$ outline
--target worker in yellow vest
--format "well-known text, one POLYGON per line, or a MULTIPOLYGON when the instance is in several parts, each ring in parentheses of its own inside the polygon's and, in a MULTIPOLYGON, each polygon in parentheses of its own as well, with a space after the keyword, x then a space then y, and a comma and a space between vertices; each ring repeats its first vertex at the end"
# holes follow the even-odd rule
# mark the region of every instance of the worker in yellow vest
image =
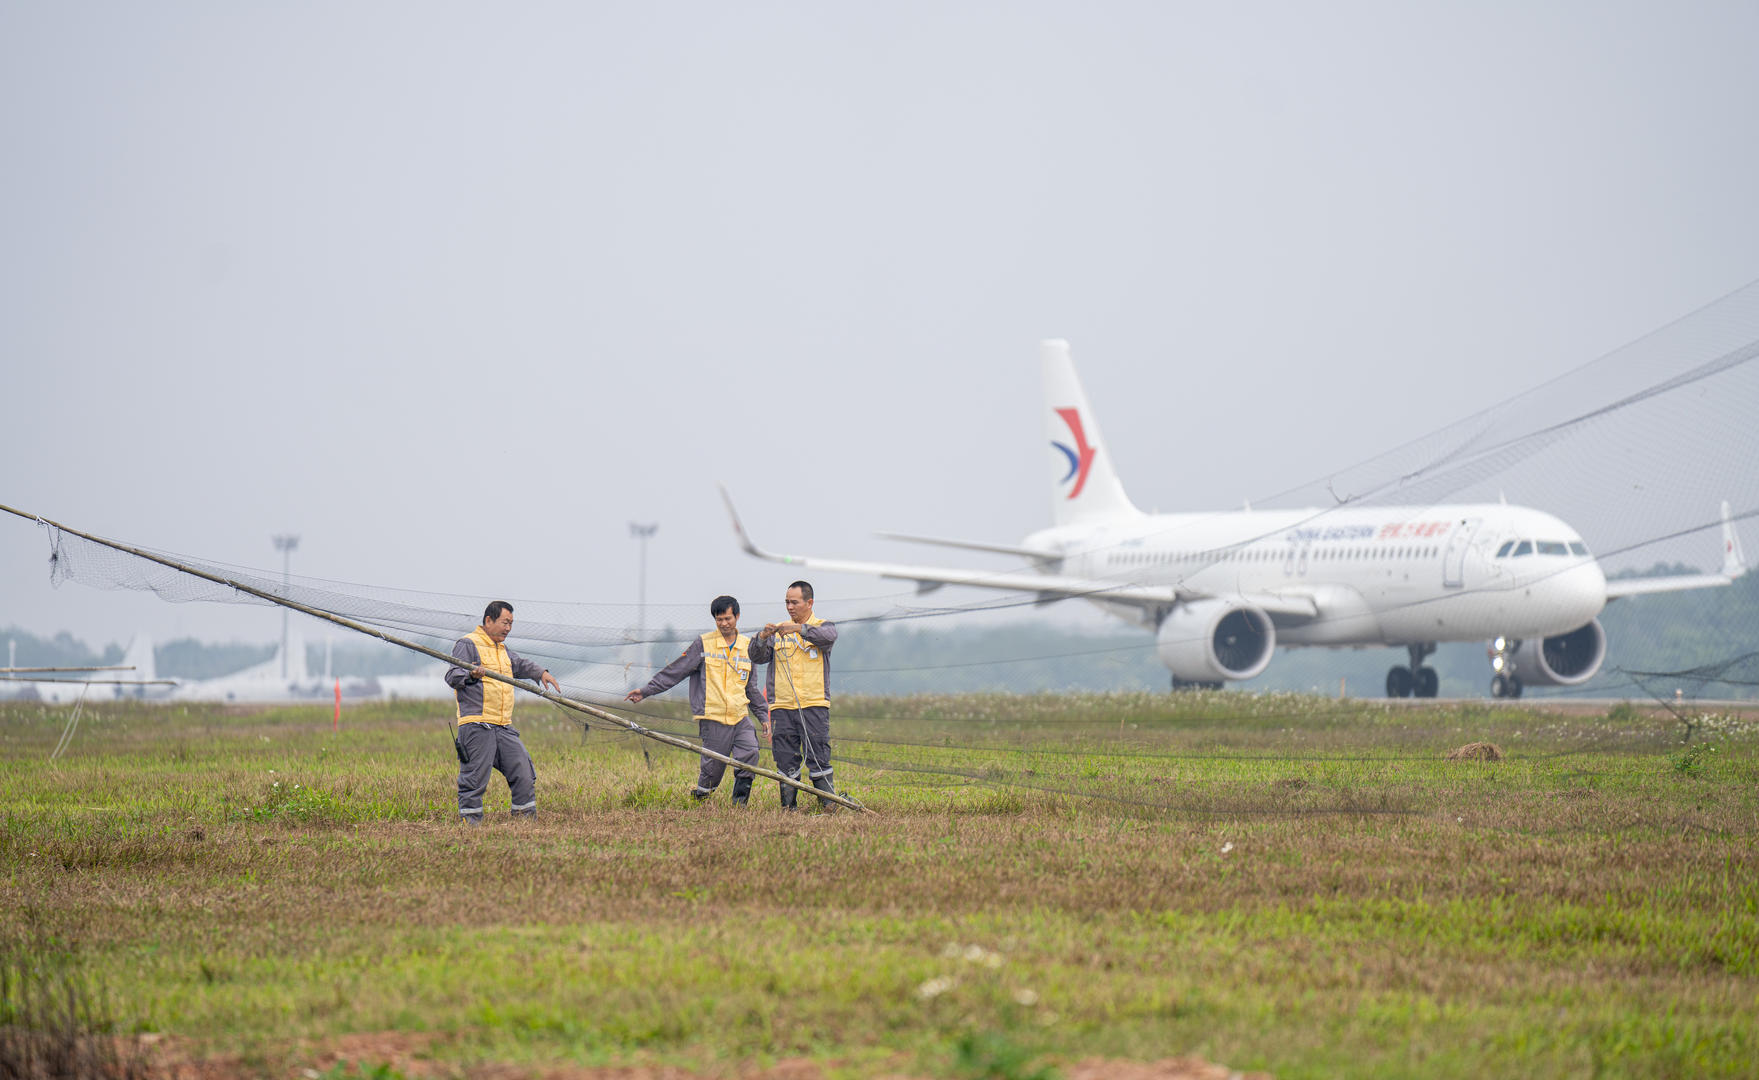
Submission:
POLYGON ((501 771, 510 786, 512 817, 536 816, 535 769, 512 719, 515 694, 512 686, 483 677, 490 671, 505 677, 536 681, 559 693, 561 688, 546 668, 513 652, 504 645, 513 625, 513 607, 508 602, 497 600, 487 606, 480 626, 468 636, 457 641, 452 651, 455 662, 445 673, 444 680, 455 692, 457 711, 455 739, 459 760, 458 801, 461 818, 470 825, 482 825, 483 801, 493 768, 501 771))
MULTIPOLYGON (((834 624, 813 615, 814 593, 810 583, 796 580, 784 592, 789 621, 767 624, 749 648, 752 661, 770 664, 766 685, 770 706, 772 749, 778 772, 797 778, 803 761, 812 786, 822 792, 834 794, 829 725, 829 656, 838 634, 834 624)), ((798 788, 781 786, 781 803, 784 809, 795 809, 798 788)), ((821 808, 830 812, 836 805, 821 797, 821 808)))
MULTIPOLYGON (((735 598, 723 594, 710 603, 716 629, 692 641, 681 656, 656 674, 643 688, 631 691, 625 698, 632 704, 665 692, 688 676, 690 708, 698 721, 702 747, 748 766, 757 764, 759 751, 754 728, 746 713, 755 714, 768 730, 770 712, 762 691, 752 678, 752 661, 748 653, 749 639, 738 633, 739 604, 735 598)), ((703 800, 712 794, 724 776, 725 763, 705 755, 701 758, 698 781, 690 794, 703 800)), ((755 775, 749 769, 736 767, 732 803, 746 805, 755 775)))

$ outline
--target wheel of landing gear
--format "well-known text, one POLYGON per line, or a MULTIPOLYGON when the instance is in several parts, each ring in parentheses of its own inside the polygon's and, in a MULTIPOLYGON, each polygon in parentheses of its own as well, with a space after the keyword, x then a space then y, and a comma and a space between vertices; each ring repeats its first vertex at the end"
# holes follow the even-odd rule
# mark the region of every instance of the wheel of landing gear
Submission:
POLYGON ((1499 673, 1493 676, 1490 689, 1492 698, 1504 698, 1508 693, 1508 679, 1504 675, 1499 673))
POLYGON ((1413 686, 1413 677, 1410 670, 1402 666, 1395 666, 1389 670, 1386 679, 1386 693, 1389 698, 1402 698, 1411 696, 1413 686))
POLYGON ((1439 677, 1435 669, 1426 666, 1418 669, 1415 674, 1414 683, 1414 696, 1421 698, 1434 698, 1438 695, 1439 683, 1439 677))
POLYGON ((1511 698, 1521 698, 1524 687, 1518 676, 1509 676, 1507 680, 1507 696, 1511 698))
POLYGON ((1224 689, 1225 684, 1221 681, 1187 680, 1174 676, 1170 682, 1173 692, 1198 691, 1204 690, 1219 691, 1224 689))

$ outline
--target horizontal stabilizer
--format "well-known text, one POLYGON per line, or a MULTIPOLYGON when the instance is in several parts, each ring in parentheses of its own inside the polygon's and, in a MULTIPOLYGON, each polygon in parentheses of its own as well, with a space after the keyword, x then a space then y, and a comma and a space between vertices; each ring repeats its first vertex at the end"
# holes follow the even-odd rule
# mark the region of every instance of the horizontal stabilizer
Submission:
POLYGON ((1005 555, 1039 561, 1055 561, 1060 559, 1060 554, 1018 546, 928 537, 888 532, 880 532, 875 534, 881 538, 935 546, 1005 555))

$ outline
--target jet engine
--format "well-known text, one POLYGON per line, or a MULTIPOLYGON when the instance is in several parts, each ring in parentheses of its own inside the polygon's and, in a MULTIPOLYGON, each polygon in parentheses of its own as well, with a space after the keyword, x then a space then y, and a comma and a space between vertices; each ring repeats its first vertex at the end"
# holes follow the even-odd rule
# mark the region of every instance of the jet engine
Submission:
POLYGON ((1177 606, 1163 618, 1157 633, 1157 654, 1176 679, 1197 683, 1250 679, 1261 673, 1271 660, 1275 645, 1275 629, 1268 615, 1259 608, 1219 599, 1194 601, 1177 606))
POLYGON ((1598 672, 1606 655, 1606 635, 1596 619, 1568 633, 1537 639, 1525 639, 1513 653, 1515 674, 1528 686, 1574 686, 1586 682, 1598 672))

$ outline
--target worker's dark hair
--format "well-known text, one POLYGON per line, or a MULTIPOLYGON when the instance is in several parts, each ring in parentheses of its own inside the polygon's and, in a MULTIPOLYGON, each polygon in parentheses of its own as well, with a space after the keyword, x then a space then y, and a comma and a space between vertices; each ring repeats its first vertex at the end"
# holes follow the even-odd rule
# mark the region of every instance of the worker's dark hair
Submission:
POLYGON ((736 616, 740 614, 740 608, 737 600, 729 595, 720 595, 711 602, 711 616, 718 616, 730 610, 736 616))
POLYGON ((811 584, 803 580, 798 580, 790 584, 789 589, 793 589, 797 588, 801 590, 803 599, 811 602, 814 598, 814 591, 811 584))
POLYGON ((483 622, 487 622, 498 619, 505 612, 511 613, 514 607, 506 601, 497 600, 489 603, 484 611, 483 622))

